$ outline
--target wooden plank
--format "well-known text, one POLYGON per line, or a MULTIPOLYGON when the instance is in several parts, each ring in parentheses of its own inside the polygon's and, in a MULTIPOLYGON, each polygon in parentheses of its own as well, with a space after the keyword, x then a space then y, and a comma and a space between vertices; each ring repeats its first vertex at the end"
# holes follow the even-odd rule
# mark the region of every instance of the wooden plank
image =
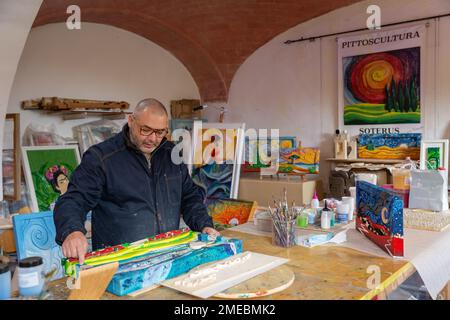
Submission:
POLYGON ((50 110, 64 110, 80 108, 91 109, 129 109, 129 103, 122 101, 104 101, 96 100, 78 99, 74 99, 54 97, 44 97, 41 101, 40 105, 43 109, 50 110))
POLYGON ((3 250, 3 251, 7 253, 11 253, 16 252, 16 247, 13 230, 6 230, 0 234, 0 246, 3 250))
POLYGON ((72 289, 69 295, 68 300, 99 300, 104 293, 108 285, 115 273, 120 263, 117 262, 112 263, 80 271, 79 277, 77 280, 79 285, 79 289, 72 289))

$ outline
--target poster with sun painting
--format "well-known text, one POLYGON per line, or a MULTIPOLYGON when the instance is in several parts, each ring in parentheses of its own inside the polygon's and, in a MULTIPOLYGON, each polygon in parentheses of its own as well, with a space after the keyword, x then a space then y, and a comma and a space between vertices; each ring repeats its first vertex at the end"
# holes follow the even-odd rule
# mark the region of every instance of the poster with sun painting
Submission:
POLYGON ((423 71, 421 62, 423 58, 421 52, 424 41, 425 26, 416 26, 409 28, 392 30, 384 32, 377 32, 356 36, 339 38, 339 62, 340 118, 340 124, 344 126, 412 125, 421 123, 422 119, 421 78, 423 71))

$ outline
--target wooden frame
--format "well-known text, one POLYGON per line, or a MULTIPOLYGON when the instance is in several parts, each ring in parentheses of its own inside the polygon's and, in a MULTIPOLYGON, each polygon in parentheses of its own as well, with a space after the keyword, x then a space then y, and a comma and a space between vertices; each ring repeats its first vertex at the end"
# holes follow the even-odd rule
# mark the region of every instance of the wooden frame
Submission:
MULTIPOLYGON (((5 145, 3 145, 2 158, 2 164, 4 167, 5 159, 5 150, 12 150, 13 166, 13 174, 12 178, 13 182, 13 193, 11 194, 5 193, 5 188, 3 188, 3 196, 5 200, 12 200, 16 201, 21 199, 21 180, 20 143, 20 114, 16 113, 12 113, 10 114, 6 114, 4 129, 4 139, 5 145), (7 122, 12 122, 12 132, 5 131, 10 127, 7 122)), ((5 181, 3 176, 3 185, 5 181)))
POLYGON ((428 166, 427 165, 427 150, 430 148, 439 148, 440 160, 439 167, 444 167, 448 172, 449 168, 449 139, 441 139, 439 140, 425 140, 421 142, 420 157, 420 170, 426 170, 428 166))

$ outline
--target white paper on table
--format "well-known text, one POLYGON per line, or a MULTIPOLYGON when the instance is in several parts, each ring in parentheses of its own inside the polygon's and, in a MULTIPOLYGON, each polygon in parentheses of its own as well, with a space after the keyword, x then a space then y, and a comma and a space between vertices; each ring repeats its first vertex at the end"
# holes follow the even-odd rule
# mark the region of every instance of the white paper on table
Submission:
MULTIPOLYGON (((415 267, 422 279, 431 297, 435 299, 450 279, 450 228, 441 232, 429 231, 406 228, 404 230, 404 257, 394 257, 398 259, 408 260, 415 267)), ((388 253, 384 251, 374 243, 355 229, 351 228, 347 232, 347 241, 340 244, 340 245, 372 255, 387 258, 392 258, 388 253)))

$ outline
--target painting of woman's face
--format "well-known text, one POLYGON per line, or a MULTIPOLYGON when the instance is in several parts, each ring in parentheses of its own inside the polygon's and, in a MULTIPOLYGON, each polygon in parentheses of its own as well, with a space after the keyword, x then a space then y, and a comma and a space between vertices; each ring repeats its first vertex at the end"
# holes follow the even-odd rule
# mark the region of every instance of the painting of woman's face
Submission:
POLYGON ((65 174, 61 173, 60 173, 57 178, 56 181, 56 185, 55 187, 60 193, 62 195, 67 191, 69 180, 67 176, 65 174))

